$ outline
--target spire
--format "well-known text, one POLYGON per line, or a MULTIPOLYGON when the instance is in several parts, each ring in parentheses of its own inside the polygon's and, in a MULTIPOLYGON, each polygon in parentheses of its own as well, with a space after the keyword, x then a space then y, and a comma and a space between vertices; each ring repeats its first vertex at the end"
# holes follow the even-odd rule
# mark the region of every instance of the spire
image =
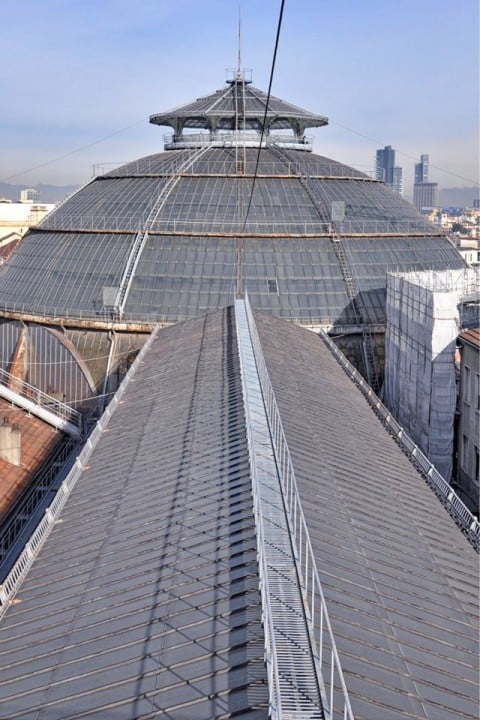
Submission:
POLYGON ((237 80, 242 80, 241 59, 241 8, 239 4, 238 30, 238 47, 237 70, 237 80))

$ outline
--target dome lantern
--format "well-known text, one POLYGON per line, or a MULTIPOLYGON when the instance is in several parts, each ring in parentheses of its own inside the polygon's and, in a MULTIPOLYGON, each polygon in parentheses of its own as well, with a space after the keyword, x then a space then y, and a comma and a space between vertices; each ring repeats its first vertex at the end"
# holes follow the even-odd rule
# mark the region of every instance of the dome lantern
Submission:
POLYGON ((267 93, 251 86, 251 71, 241 71, 230 71, 226 89, 221 89, 167 112, 150 116, 150 123, 172 127, 174 133, 164 137, 166 150, 206 146, 217 147, 258 147, 261 141, 263 147, 272 142, 280 146, 296 149, 312 151, 312 140, 304 134, 307 128, 328 125, 328 118, 315 114, 270 95, 267 114, 265 111, 267 93))

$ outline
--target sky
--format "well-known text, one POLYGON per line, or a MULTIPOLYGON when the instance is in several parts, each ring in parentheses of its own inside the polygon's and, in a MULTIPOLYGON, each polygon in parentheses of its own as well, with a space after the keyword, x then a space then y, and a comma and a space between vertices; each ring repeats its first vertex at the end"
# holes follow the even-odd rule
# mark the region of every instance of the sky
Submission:
MULTIPOLYGON (((242 66, 253 70, 253 85, 267 91, 281 0, 23 0, 2 0, 0 47, 3 60, 0 81, 0 181, 16 184, 83 184, 91 178, 95 165, 108 166, 162 151, 164 129, 148 123, 148 116, 187 102, 224 86, 226 70, 237 66, 238 16, 242 18, 242 66)), ((314 152, 369 172, 374 168, 376 149, 390 144, 396 151, 396 163, 404 168, 405 196, 411 195, 414 165, 422 152, 430 155, 430 179, 443 187, 469 187, 479 182, 479 0, 295 0, 286 0, 272 90, 275 96, 330 118, 329 126, 314 130, 314 152)))

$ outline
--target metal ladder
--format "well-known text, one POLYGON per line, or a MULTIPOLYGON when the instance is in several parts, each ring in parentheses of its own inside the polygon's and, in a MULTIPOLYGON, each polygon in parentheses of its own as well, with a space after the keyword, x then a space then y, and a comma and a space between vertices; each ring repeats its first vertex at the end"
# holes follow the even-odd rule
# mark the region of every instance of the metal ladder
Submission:
POLYGON ((181 174, 190 168, 210 147, 206 146, 199 149, 182 163, 178 165, 172 164, 171 169, 172 175, 163 187, 142 228, 136 234, 131 246, 113 305, 108 307, 104 306, 100 312, 115 320, 121 320, 138 263, 148 239, 149 232, 164 207, 169 196, 181 177, 181 174))
MULTIPOLYGON (((347 258, 341 236, 332 227, 332 247, 338 262, 355 322, 362 327, 362 343, 363 357, 366 379, 376 393, 379 389, 379 381, 376 369, 374 336, 365 321, 366 317, 366 307, 362 308, 361 297, 356 284, 350 263, 347 258)), ((304 175, 299 175, 299 181, 319 214, 320 220, 326 214, 326 210, 323 199, 319 196, 309 177, 304 175)), ((288 158, 282 149, 272 143, 269 148, 274 155, 284 162, 288 162, 288 158)))
POLYGON ((184 163, 178 165, 162 189, 153 207, 148 216, 143 229, 145 233, 151 230, 172 191, 178 182, 182 174, 186 171, 210 149, 209 145, 200 148, 192 155, 187 158, 184 163))

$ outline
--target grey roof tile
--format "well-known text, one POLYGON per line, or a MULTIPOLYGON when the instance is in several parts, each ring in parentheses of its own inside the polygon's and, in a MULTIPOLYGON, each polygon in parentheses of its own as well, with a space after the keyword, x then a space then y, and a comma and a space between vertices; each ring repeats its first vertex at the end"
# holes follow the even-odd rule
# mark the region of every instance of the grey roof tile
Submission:
POLYGON ((278 403, 316 558, 355 716, 369 720, 405 717, 439 719, 438 708, 451 707, 452 717, 477 718, 478 684, 472 682, 472 668, 478 668, 477 619, 478 615, 477 554, 424 481, 374 415, 360 391, 354 387, 319 336, 256 312, 256 319, 264 353, 278 403))
POLYGON ((101 439, 43 550, 1 625, 0 654, 8 673, 0 684, 0 699, 9 719, 39 709, 38 718, 115 717, 114 705, 123 717, 132 717, 148 707, 167 717, 184 719, 187 706, 195 717, 230 717, 233 697, 236 709, 249 713, 248 685, 263 688, 254 700, 261 717, 266 717, 267 692, 249 469, 240 380, 231 309, 187 325, 158 333, 101 439))
MULTIPOLYGON (((256 544, 239 371, 230 309, 158 333, 68 502, 57 524, 3 621, 0 632, 0 661, 5 671, 0 680, 0 697, 9 719, 30 717, 38 711, 38 720, 77 718, 122 719, 143 716, 204 720, 229 717, 266 718, 267 690, 256 558, 256 544)), ((409 463, 317 336, 258 313, 259 331, 286 432, 333 627, 357 720, 438 720, 475 718, 478 608, 475 553, 413 466, 409 463)))

